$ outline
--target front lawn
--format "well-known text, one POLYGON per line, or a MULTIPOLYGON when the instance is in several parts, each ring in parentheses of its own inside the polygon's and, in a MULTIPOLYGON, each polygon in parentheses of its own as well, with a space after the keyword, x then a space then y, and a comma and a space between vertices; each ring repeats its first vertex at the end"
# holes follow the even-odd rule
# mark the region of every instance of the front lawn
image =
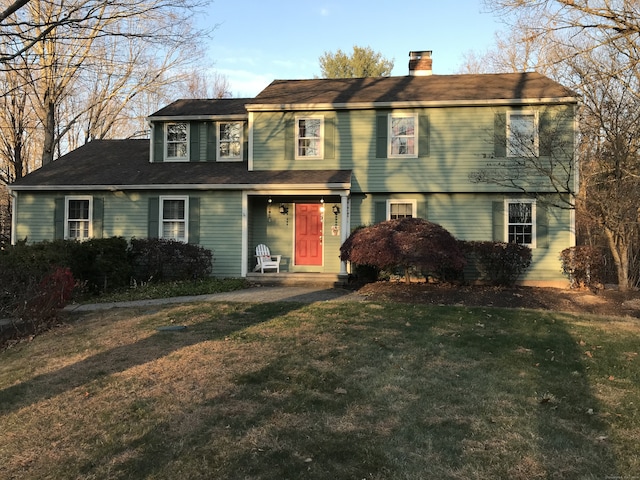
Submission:
POLYGON ((514 310, 379 303, 325 303, 308 305, 290 303, 258 304, 209 303, 97 312, 69 317, 69 323, 0 353, 0 456, 3 478, 56 479, 441 479, 630 478, 640 472, 637 440, 640 436, 639 334, 637 320, 514 310), (158 327, 184 326, 185 330, 158 331, 158 327))

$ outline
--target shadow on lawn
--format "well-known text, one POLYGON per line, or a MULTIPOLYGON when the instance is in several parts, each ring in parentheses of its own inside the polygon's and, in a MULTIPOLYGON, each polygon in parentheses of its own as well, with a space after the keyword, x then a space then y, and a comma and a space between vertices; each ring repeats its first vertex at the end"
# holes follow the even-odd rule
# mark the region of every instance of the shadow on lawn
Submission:
MULTIPOLYGON (((183 332, 159 331, 134 343, 129 343, 96 354, 83 360, 49 373, 39 375, 4 389, 0 390, 0 414, 6 414, 33 404, 45 399, 50 398, 108 376, 162 358, 179 349, 205 341, 222 339, 236 331, 258 323, 267 322, 275 317, 300 308, 301 304, 293 302, 283 303, 271 313, 268 307, 257 305, 246 310, 248 314, 235 321, 224 324, 215 323, 215 318, 191 325, 183 332)), ((165 307, 167 315, 175 305, 165 307)))

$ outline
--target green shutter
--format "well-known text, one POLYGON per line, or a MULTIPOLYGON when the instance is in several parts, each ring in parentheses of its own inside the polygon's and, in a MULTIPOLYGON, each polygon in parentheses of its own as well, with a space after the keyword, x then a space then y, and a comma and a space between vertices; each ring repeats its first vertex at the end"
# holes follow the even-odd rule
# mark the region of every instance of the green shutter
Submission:
POLYGON ((504 237, 504 201, 492 201, 493 219, 493 241, 498 242, 505 242, 506 240, 504 237))
POLYGON ((65 209, 65 201, 64 196, 60 198, 55 198, 54 213, 54 239, 64 239, 64 231, 65 209))
POLYGON ((154 123, 153 134, 153 162, 164 162, 164 124, 160 123, 154 123))
POLYGON ((200 162, 200 135, 199 122, 189 122, 189 129, 190 149, 189 156, 190 154, 189 162, 200 162))
POLYGON ((193 244, 200 244, 200 197, 189 197, 189 210, 188 214, 189 222, 188 243, 193 244))
POLYGON ((417 217, 426 220, 428 219, 428 213, 427 202, 425 201, 418 201, 417 204, 417 217))
POLYGON ((243 161, 248 161, 249 153, 249 136, 248 125, 247 121, 242 123, 243 137, 243 143, 242 147, 243 155, 243 161))
POLYGON ((494 119, 494 153, 495 157, 506 157, 506 145, 507 141, 506 134, 506 113, 496 113, 494 119))
POLYGON ((374 223, 376 223, 387 220, 387 206, 386 201, 376 201, 375 204, 374 219, 374 223))
POLYGON ((93 197, 92 227, 93 233, 93 238, 103 238, 103 228, 104 206, 104 199, 101 197, 93 197))
POLYGON ((207 122, 206 135, 206 161, 216 161, 217 136, 217 126, 216 122, 207 122))
POLYGON ((387 158, 388 146, 387 136, 388 132, 388 114, 378 115, 376 121, 376 158, 387 158))
POLYGON ((285 159, 290 160, 295 158, 295 119, 291 116, 286 116, 284 120, 285 138, 285 159))
POLYGON ((430 141, 430 131, 429 117, 425 115, 421 115, 419 118, 419 128, 418 132, 419 136, 418 143, 419 141, 419 157, 425 157, 429 155, 430 141))
POLYGON ((148 212, 148 238, 159 238, 159 197, 149 197, 148 212))
POLYGON ((536 248, 549 248, 548 216, 547 206, 537 202, 536 205, 536 248))
POLYGON ((335 118, 324 118, 324 159, 335 159, 335 118))
POLYGON ((538 133, 539 151, 540 156, 550 157, 553 153, 553 146, 554 142, 559 142, 560 138, 559 132, 554 127, 550 112, 545 111, 540 114, 539 119, 538 133))

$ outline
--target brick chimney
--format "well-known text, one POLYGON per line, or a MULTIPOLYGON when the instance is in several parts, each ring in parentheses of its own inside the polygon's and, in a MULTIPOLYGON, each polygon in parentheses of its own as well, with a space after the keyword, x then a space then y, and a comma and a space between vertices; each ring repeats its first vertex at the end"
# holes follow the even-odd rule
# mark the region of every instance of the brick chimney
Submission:
POLYGON ((409 55, 409 75, 414 76, 425 76, 432 75, 432 59, 431 57, 432 51, 411 51, 409 55))

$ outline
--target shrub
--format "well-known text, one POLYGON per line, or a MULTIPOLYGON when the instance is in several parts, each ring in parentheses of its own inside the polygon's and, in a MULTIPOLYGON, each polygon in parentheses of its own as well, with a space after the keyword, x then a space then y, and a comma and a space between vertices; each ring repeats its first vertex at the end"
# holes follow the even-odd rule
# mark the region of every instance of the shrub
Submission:
POLYGON ((211 251, 198 245, 188 244, 171 240, 155 239, 132 239, 130 246, 130 255, 133 271, 133 277, 136 282, 187 280, 206 278, 212 274, 213 256, 211 251))
POLYGON ((525 245, 510 243, 486 241, 461 241, 461 246, 465 253, 469 262, 477 268, 480 274, 480 280, 489 281, 492 285, 501 286, 513 286, 519 277, 531 264, 531 248, 525 245))
POLYGON ((591 246, 584 245, 571 247, 566 249, 561 252, 561 257, 563 273, 569 277, 571 288, 575 288, 586 287, 596 289, 601 285, 605 266, 604 255, 599 249, 591 246))
POLYGON ((360 265, 367 265, 381 270, 399 268, 404 271, 407 282, 410 282, 410 273, 412 269, 440 279, 447 280, 461 274, 466 261, 456 239, 445 229, 437 224, 416 218, 405 218, 381 222, 374 225, 355 229, 341 247, 341 259, 360 265))

